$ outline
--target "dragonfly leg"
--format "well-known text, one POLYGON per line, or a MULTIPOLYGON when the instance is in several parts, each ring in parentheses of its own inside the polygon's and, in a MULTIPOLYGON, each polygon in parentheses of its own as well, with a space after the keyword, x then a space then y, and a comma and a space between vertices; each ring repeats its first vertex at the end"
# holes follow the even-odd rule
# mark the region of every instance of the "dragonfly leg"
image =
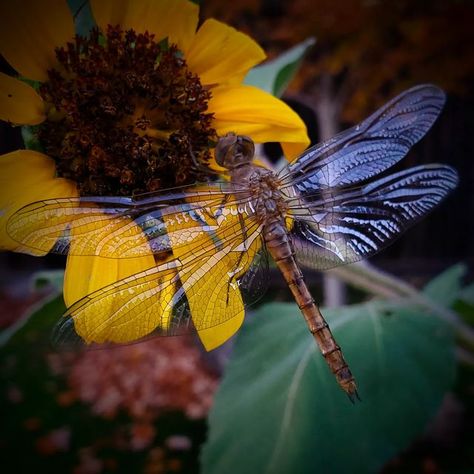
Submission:
POLYGON ((207 175, 211 174, 215 175, 219 175, 221 173, 218 171, 214 170, 207 166, 206 166, 199 162, 199 161, 195 155, 190 144, 189 144, 188 148, 194 167, 196 171, 200 171, 206 173, 207 175))

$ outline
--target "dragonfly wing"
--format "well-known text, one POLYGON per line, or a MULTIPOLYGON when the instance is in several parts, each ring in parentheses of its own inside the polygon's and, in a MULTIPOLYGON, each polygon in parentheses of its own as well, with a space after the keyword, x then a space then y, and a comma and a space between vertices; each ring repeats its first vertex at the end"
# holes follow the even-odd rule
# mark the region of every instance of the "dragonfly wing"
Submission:
POLYGON ((226 192, 223 184, 204 185, 194 190, 188 189, 184 192, 162 193, 151 196, 145 195, 139 198, 97 197, 53 199, 30 204, 13 215, 7 223, 7 231, 12 238, 19 243, 18 251, 35 254, 49 252, 85 256, 95 256, 119 258, 131 258, 169 252, 172 240, 178 246, 178 239, 171 235, 170 222, 184 224, 174 231, 180 233, 181 245, 185 245, 210 230, 204 223, 207 215, 211 215, 221 212, 224 206, 230 207, 244 204, 237 197, 226 192))
POLYGON ((325 193, 309 202, 302 198, 295 198, 289 202, 289 211, 295 219, 292 234, 295 250, 300 263, 312 268, 323 269, 354 262, 369 257, 388 245, 404 231, 432 209, 456 187, 458 179, 456 171, 448 166, 438 165, 426 165, 417 167, 388 176, 363 186, 348 188, 332 195, 325 193))
POLYGON ((284 187, 294 187, 303 195, 313 193, 315 189, 324 189, 349 185, 365 180, 380 173, 395 164, 406 155, 410 148, 426 134, 440 113, 445 101, 445 96, 442 90, 432 85, 422 85, 408 90, 393 99, 360 124, 337 135, 328 141, 310 148, 294 162, 286 166, 279 175, 284 187))
POLYGON ((269 262, 268 253, 262 239, 259 244, 260 249, 254 258, 248 269, 238 281, 238 285, 244 300, 248 306, 255 304, 264 294, 268 288, 269 278, 269 262))
MULTIPOLYGON (((224 337, 218 330, 216 336, 212 329, 231 323, 237 329, 245 315, 240 290, 247 289, 252 280, 248 280, 245 274, 248 270, 255 275, 261 272, 262 261, 254 259, 262 246, 261 226, 250 218, 245 220, 245 236, 241 231, 241 218, 235 217, 220 228, 218 242, 211 238, 203 238, 184 250, 175 252, 171 258, 147 270, 100 289, 81 299, 69 308, 54 330, 52 342, 56 345, 74 345, 78 343, 128 343, 157 335, 176 335, 196 330, 204 343, 224 337)), ((252 288, 253 298, 256 290, 252 288)), ((207 343, 208 348, 213 344, 207 343)))

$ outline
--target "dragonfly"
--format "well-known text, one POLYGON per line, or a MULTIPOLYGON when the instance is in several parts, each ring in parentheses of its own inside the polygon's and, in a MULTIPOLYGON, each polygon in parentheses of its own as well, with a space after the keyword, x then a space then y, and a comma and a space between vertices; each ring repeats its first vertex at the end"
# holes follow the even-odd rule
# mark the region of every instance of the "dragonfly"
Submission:
POLYGON ((176 335, 192 330, 203 331, 232 320, 241 309, 235 303, 236 291, 251 305, 263 291, 269 255, 280 270, 307 324, 309 330, 340 387, 354 400, 358 396, 356 381, 304 279, 302 267, 325 269, 362 260, 378 252, 442 201, 457 185, 458 177, 455 169, 443 164, 422 165, 390 174, 385 172, 402 159, 427 132, 440 114, 445 101, 444 91, 432 85, 421 85, 403 92, 359 124, 308 150, 277 173, 254 163, 255 146, 251 138, 230 133, 218 140, 215 151, 216 162, 226 169, 227 179, 129 197, 89 197, 51 199, 28 205, 11 216, 6 229, 22 251, 34 254, 38 252, 131 259, 154 254, 155 265, 91 293, 70 306, 55 328, 53 337, 58 344, 79 340, 88 343, 115 342, 113 329, 132 316, 138 330, 129 339, 148 337, 155 334, 176 335), (193 300, 207 307, 202 315, 193 313, 193 300))

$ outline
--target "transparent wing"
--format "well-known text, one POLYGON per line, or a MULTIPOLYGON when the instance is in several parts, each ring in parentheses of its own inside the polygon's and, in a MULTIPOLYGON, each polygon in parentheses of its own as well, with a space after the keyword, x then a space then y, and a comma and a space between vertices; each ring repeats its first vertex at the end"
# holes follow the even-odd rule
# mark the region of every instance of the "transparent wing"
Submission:
POLYGON ((263 250, 260 225, 251 219, 245 221, 245 233, 240 232, 242 224, 238 218, 234 222, 234 227, 228 227, 217 244, 211 239, 196 242, 184 253, 145 271, 129 277, 96 291, 80 300, 69 308, 54 330, 52 342, 56 345, 71 345, 97 343, 128 343, 157 335, 176 335, 194 331, 202 331, 224 323, 243 313, 242 292, 248 297, 247 304, 252 304, 260 297, 265 288, 266 259, 259 252, 263 250))
POLYGON ((302 197, 289 200, 289 211, 295 219, 292 236, 298 261, 305 266, 318 269, 326 269, 339 265, 353 262, 369 257, 388 245, 405 230, 430 211, 456 187, 458 179, 456 171, 448 166, 438 165, 430 165, 417 167, 388 176, 363 186, 348 188, 333 194, 327 192, 313 195, 309 201, 302 197))
POLYGON ((62 254, 119 258, 131 258, 171 251, 171 241, 177 246, 184 246, 201 237, 205 233, 213 233, 227 214, 240 212, 249 215, 253 212, 247 205, 248 200, 241 192, 228 190, 228 183, 214 183, 191 188, 187 188, 150 195, 144 195, 133 198, 111 197, 96 197, 52 199, 31 204, 21 209, 11 217, 7 224, 7 231, 11 238, 20 244, 17 250, 34 254, 51 252, 62 254))
POLYGON ((260 249, 255 256, 247 270, 238 281, 237 284, 241 292, 243 299, 247 306, 250 306, 258 302, 265 293, 268 287, 269 281, 269 259, 267 250, 262 240, 257 244, 260 249))
POLYGON ((393 165, 403 158, 412 146, 422 138, 430 128, 440 113, 445 101, 445 96, 442 90, 432 85, 422 85, 408 90, 393 99, 360 124, 337 135, 329 141, 312 147, 294 162, 285 167, 279 175, 284 188, 294 186, 301 195, 311 194, 318 190, 349 185, 365 180, 380 173, 393 165))

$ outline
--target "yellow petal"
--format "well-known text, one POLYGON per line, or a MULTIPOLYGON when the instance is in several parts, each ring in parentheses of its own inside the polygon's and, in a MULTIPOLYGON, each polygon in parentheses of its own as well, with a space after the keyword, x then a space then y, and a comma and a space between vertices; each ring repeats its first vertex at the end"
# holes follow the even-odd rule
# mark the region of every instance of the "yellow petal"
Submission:
POLYGON ((135 341, 148 335, 158 328, 168 329, 171 319, 173 298, 175 290, 174 282, 176 275, 174 271, 168 272, 160 278, 154 272, 153 268, 144 271, 151 262, 147 262, 145 257, 134 262, 126 259, 106 259, 99 257, 69 257, 66 268, 65 281, 65 298, 68 304, 72 295, 78 296, 96 289, 107 283, 113 285, 100 289, 94 294, 90 304, 85 305, 80 302, 70 308, 68 317, 73 319, 75 332, 87 343, 103 343, 107 342, 126 343, 135 341), (84 283, 83 279, 89 279, 89 284, 84 283))
POLYGON ((0 72, 0 120, 11 122, 13 124, 20 124, 35 125, 41 123, 45 118, 45 113, 43 100, 32 87, 14 78, 0 72))
MULTIPOLYGON (((204 347, 208 352, 222 345, 234 335, 240 328, 244 320, 244 311, 242 306, 242 310, 235 316, 231 319, 215 327, 198 331, 199 337, 204 347)), ((234 292, 233 292, 231 296, 232 299, 241 297, 234 292)), ((234 305, 243 304, 240 302, 233 302, 234 305)))
MULTIPOLYGON (((37 255, 44 255, 48 251, 40 251, 34 252, 30 249, 26 249, 12 239, 6 232, 6 224, 14 212, 31 203, 48 199, 66 197, 73 197, 77 195, 75 184, 70 181, 60 178, 55 178, 55 165, 53 160, 42 154, 31 150, 20 150, 0 156, 0 249, 31 253, 37 255)), ((62 232, 58 230, 58 237, 62 232)))
POLYGON ((204 347, 209 351, 219 346, 225 342, 238 330, 242 323, 245 315, 243 302, 235 277, 228 277, 238 264, 239 254, 231 254, 225 247, 222 251, 217 251, 211 256, 200 258, 199 265, 191 272, 180 272, 180 278, 185 290, 193 321, 204 347))
MULTIPOLYGON (((109 250, 110 257, 102 257, 86 255, 81 255, 82 245, 77 246, 74 239, 75 227, 75 222, 71 221, 71 242, 66 271, 64 290, 65 303, 69 306, 85 296, 112 283, 116 282, 133 274, 138 273, 154 266, 155 262, 151 249, 148 255, 132 258, 120 258, 122 247, 118 247, 114 258, 113 250, 109 250)), ((113 223, 109 220, 104 222, 95 221, 94 225, 97 229, 91 235, 97 246, 112 232, 113 223), (103 233, 99 230, 102 224, 104 229, 103 233)), ((138 225, 133 225, 129 235, 135 234, 135 238, 138 245, 145 245, 145 237, 138 225)), ((123 219, 116 222, 116 227, 123 226, 123 219)), ((125 245, 132 245, 131 239, 128 244, 124 242, 125 245)))
POLYGON ((138 32, 146 32, 153 33, 158 41, 167 37, 171 43, 175 43, 183 51, 187 50, 194 36, 198 22, 199 8, 195 3, 185 0, 91 0, 93 14, 98 25, 104 30, 110 25, 121 25, 124 30, 133 29, 138 32))
POLYGON ((289 142, 285 142, 281 143, 284 155, 291 162, 298 158, 304 150, 308 147, 309 143, 308 143, 303 146, 299 143, 292 143, 288 141, 289 142))
MULTIPOLYGON (((129 282, 116 291, 107 288, 106 295, 100 299, 100 304, 83 308, 75 314, 74 309, 71 311, 75 330, 86 343, 102 343, 106 342, 123 343, 131 342, 146 336, 158 327, 166 329, 170 323, 172 308, 171 302, 174 292, 174 286, 170 282, 175 273, 168 273, 165 278, 149 278, 139 289, 134 287, 136 280, 132 278, 129 282)), ((119 258, 125 246, 139 245, 143 247, 146 243, 146 238, 139 227, 130 221, 129 236, 134 234, 135 238, 122 243, 117 249, 116 258, 108 258, 93 256, 77 256, 74 238, 75 227, 72 221, 71 228, 72 241, 67 261, 64 284, 64 299, 68 307, 85 296, 110 285, 120 282, 129 277, 153 268, 156 264, 151 249, 148 255, 135 258, 119 258)), ((98 246, 100 241, 107 238, 113 226, 110 222, 104 224, 104 231, 101 235, 99 228, 94 234, 98 246)), ((116 221, 117 228, 123 226, 123 219, 116 221)), ((100 224, 96 221, 95 226, 100 224)))
MULTIPOLYGON (((185 292, 194 325, 204 346, 208 350, 214 349, 226 341, 238 330, 244 319, 244 307, 237 280, 247 271, 262 243, 258 238, 254 239, 245 251, 239 251, 238 247, 246 237, 242 233, 242 227, 247 225, 240 220, 244 217, 230 212, 223 214, 221 204, 206 208, 206 213, 200 213, 200 218, 205 220, 209 230, 196 233, 190 245, 184 245, 179 236, 179 228, 184 236, 187 228, 196 228, 196 221, 178 222, 174 219, 165 218, 167 230, 170 237, 174 255, 182 264, 178 272, 182 286, 185 292)), ((247 226, 250 232, 257 232, 254 222, 247 226)))
POLYGON ((186 59, 189 69, 198 75, 202 84, 216 84, 225 82, 237 76, 240 79, 254 66, 265 59, 265 53, 256 42, 248 36, 223 23, 213 19, 209 19, 200 27, 190 48, 186 54, 186 59))
POLYGON ((288 106, 284 102, 265 92, 252 86, 242 85, 238 86, 221 86, 212 90, 212 97, 209 103, 209 112, 214 113, 213 126, 220 137, 229 132, 250 136, 257 143, 269 142, 273 141, 282 143, 284 151, 291 154, 287 157, 292 159, 306 148, 309 143, 305 124, 297 114, 288 106))
POLYGON ((0 52, 12 66, 22 75, 30 79, 41 81, 47 80, 47 71, 56 65, 55 47, 62 46, 74 37, 74 26, 72 16, 66 2, 59 0, 19 0, 17 1, 0 1, 0 16, 2 24, 0 31, 0 52))

